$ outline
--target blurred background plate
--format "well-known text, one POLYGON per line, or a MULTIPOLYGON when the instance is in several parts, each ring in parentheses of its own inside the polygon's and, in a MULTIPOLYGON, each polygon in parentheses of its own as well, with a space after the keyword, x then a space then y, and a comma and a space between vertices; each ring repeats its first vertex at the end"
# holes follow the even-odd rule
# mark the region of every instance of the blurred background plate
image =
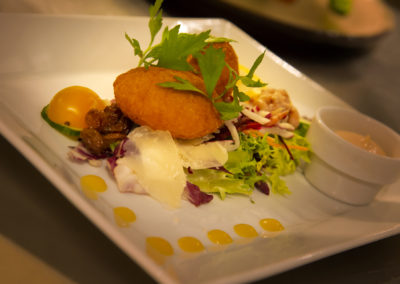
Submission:
MULTIPOLYGON (((393 12, 383 0, 350 0, 351 8, 347 14, 341 14, 333 10, 329 4, 331 0, 245 0, 203 0, 190 3, 191 8, 185 9, 187 13, 200 15, 201 11, 208 10, 207 14, 213 13, 217 16, 221 16, 225 18, 246 22, 247 30, 252 30, 252 35, 270 34, 272 38, 288 38, 305 43, 320 44, 344 48, 370 48, 385 35, 393 30, 395 23, 393 12)), ((182 7, 186 5, 183 0, 167 0, 168 3, 176 3, 182 7)))

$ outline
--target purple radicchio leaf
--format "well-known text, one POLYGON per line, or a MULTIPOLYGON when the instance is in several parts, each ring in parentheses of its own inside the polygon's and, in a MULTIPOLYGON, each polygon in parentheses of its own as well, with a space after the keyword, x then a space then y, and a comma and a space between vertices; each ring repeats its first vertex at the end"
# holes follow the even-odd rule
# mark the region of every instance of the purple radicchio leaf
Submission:
POLYGON ((264 181, 260 180, 261 181, 257 181, 254 186, 255 186, 255 188, 259 190, 261 192, 267 195, 269 195, 270 191, 268 184, 264 181))
POLYGON ((134 144, 127 141, 130 139, 126 138, 125 138, 116 146, 113 152, 113 155, 107 159, 107 166, 111 173, 114 173, 114 170, 117 165, 117 160, 120 158, 124 157, 126 153, 130 151, 129 143, 130 144, 134 144))
POLYGON ((211 202, 213 198, 213 195, 205 194, 207 193, 202 192, 198 186, 193 184, 189 182, 187 182, 184 191, 184 195, 188 201, 195 205, 197 207, 203 204, 205 204, 211 202))
POLYGON ((229 174, 233 174, 232 173, 228 171, 225 167, 221 166, 219 167, 211 167, 210 169, 221 171, 229 174))
POLYGON ((114 174, 114 170, 117 165, 117 163, 118 157, 114 156, 113 156, 107 159, 107 166, 111 173, 114 174))
POLYGON ((76 146, 69 146, 70 150, 67 154, 68 158, 73 161, 76 162, 88 162, 93 166, 97 166, 95 167, 101 166, 101 160, 106 158, 106 155, 95 155, 90 152, 86 149, 82 143, 80 143, 76 146))

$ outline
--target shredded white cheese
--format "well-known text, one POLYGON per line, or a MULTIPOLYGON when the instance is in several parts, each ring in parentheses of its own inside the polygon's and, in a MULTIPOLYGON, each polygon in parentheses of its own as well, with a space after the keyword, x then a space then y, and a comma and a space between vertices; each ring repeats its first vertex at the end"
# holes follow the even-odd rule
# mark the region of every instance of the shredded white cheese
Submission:
POLYGON ((269 122, 271 120, 258 114, 247 109, 243 108, 242 113, 246 116, 252 120, 257 122, 263 125, 269 122))
POLYGON ((294 131, 295 129, 295 128, 292 124, 285 122, 280 122, 279 124, 278 122, 278 127, 282 128, 283 129, 289 130, 290 131, 294 131))
POLYGON ((231 134, 233 140, 233 144, 229 143, 230 144, 226 146, 228 151, 232 151, 237 149, 240 145, 240 140, 238 132, 233 122, 233 120, 228 120, 224 122, 225 126, 227 127, 231 134))

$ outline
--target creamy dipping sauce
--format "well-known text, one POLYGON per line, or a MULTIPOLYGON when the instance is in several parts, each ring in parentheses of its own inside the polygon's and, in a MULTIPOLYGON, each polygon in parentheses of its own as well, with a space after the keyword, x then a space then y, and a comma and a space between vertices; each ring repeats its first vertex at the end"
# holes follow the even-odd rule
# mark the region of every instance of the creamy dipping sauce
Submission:
POLYGON ((378 145, 371 139, 369 135, 365 136, 361 135, 357 133, 348 131, 340 130, 336 130, 335 133, 345 140, 360 148, 361 148, 371 153, 377 154, 379 155, 386 156, 386 154, 379 145, 378 145))

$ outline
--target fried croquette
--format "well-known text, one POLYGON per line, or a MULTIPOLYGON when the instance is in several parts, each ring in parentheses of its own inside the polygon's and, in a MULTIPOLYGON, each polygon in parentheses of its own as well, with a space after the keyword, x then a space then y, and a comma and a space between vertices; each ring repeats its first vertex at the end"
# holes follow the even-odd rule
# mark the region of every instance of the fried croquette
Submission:
MULTIPOLYGON (((218 42, 210 44, 217 49, 222 49, 225 55, 225 61, 238 75, 239 71, 238 70, 239 66, 238 62, 238 58, 232 46, 229 42, 218 42)), ((215 88, 215 92, 220 96, 225 90, 226 85, 229 83, 230 73, 229 69, 225 66, 222 71, 221 75, 217 83, 215 88)), ((195 72, 200 72, 199 67, 197 61, 193 56, 189 56, 187 60, 189 64, 193 67, 195 72)), ((229 101, 232 91, 230 88, 224 95, 224 99, 229 101)), ((211 45, 209 45, 205 48, 207 48, 211 45)))
POLYGON ((217 111, 210 100, 202 94, 194 92, 176 90, 159 86, 159 83, 176 81, 175 76, 189 81, 200 90, 205 91, 205 87, 202 78, 189 71, 180 71, 158 67, 138 67, 120 75, 116 79, 114 83, 114 91, 116 103, 125 115, 139 125, 146 125, 155 130, 168 130, 174 138, 188 139, 199 138, 216 131, 223 123, 217 111))

